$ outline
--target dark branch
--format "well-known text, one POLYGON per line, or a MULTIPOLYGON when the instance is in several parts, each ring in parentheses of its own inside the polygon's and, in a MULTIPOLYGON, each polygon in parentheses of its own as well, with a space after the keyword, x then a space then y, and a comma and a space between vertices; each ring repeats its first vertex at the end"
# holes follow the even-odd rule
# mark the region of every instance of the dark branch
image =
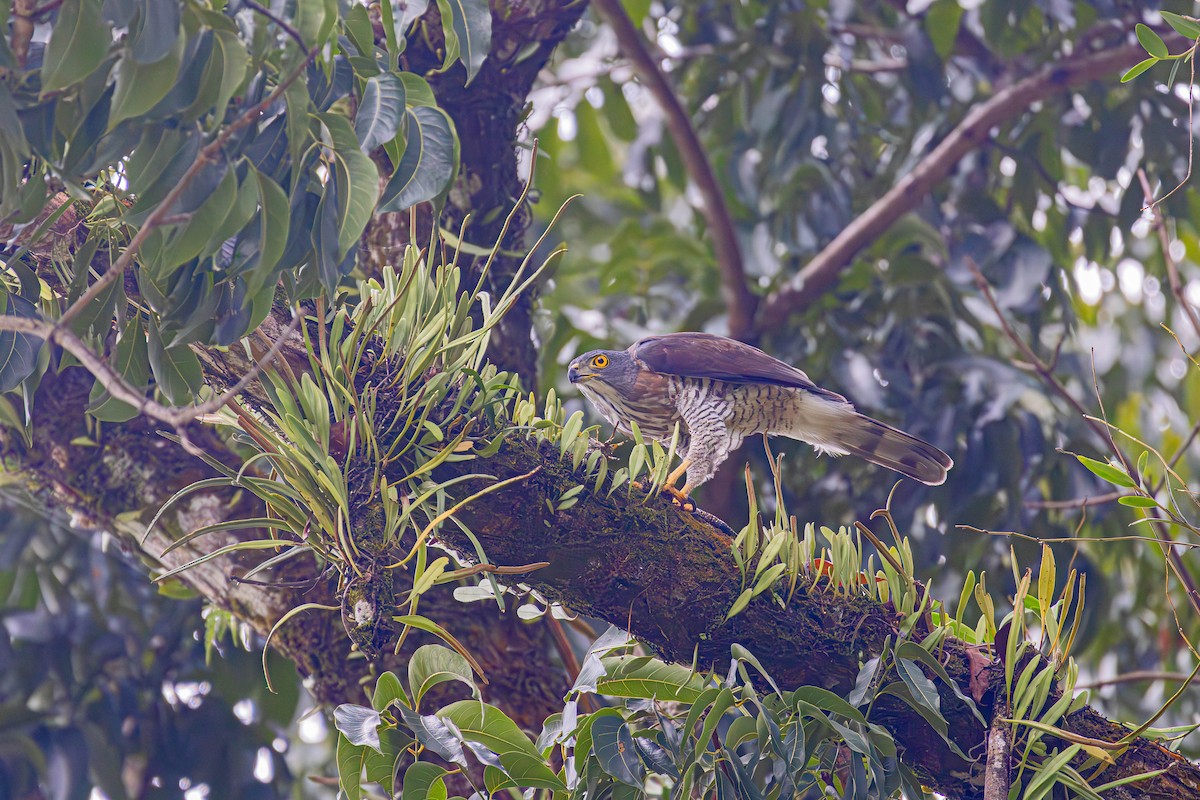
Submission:
MULTIPOLYGON (((1133 65, 1146 55, 1141 45, 1134 42, 1093 54, 1071 57, 1048 65, 1033 75, 1012 85, 972 108, 963 120, 923 159, 888 192, 854 220, 792 279, 767 298, 761 306, 757 326, 758 332, 783 325, 791 315, 806 309, 833 287, 838 277, 851 263, 854 256, 890 227, 896 220, 916 207, 965 155, 990 140, 993 129, 1026 113, 1032 104, 1090 81, 1133 65)), ((1166 38, 1170 46, 1174 47, 1184 42, 1178 35, 1166 38)))

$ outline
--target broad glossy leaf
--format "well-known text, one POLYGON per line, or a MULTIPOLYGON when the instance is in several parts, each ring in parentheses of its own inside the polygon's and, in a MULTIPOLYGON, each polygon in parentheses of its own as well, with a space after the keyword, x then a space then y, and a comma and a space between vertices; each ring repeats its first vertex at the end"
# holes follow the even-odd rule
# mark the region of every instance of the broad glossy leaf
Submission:
POLYGON ((260 206, 260 233, 259 244, 260 252, 258 265, 247 278, 250 293, 255 294, 265 285, 282 256, 287 243, 290 215, 287 195, 281 187, 268 177, 254 169, 253 174, 257 182, 260 206))
MULTIPOLYGON (((219 183, 212 189, 211 193, 169 240, 161 255, 161 260, 156 264, 146 263, 147 267, 156 267, 156 276, 163 276, 176 267, 202 254, 208 240, 229 215, 236 202, 238 187, 235 170, 224 170, 219 183)), ((192 181, 197 184, 202 180, 202 174, 192 181)))
POLYGON ((390 671, 384 671, 377 680, 375 689, 372 695, 372 707, 377 711, 382 711, 389 707, 394 701, 408 702, 408 698, 396 674, 390 671))
POLYGON ((214 108, 216 122, 224 118, 225 109, 232 97, 244 81, 250 65, 250 56, 241 40, 231 32, 219 30, 214 32, 214 48, 212 60, 221 64, 221 77, 214 108))
POLYGON ((596 682, 597 691, 602 694, 620 697, 654 699, 664 702, 693 703, 705 689, 704 678, 687 667, 676 664, 670 664, 654 659, 631 659, 624 656, 601 659, 607 674, 596 682))
POLYGON ((438 716, 453 721, 463 738, 480 743, 497 754, 507 774, 520 786, 564 790, 565 786, 559 778, 546 764, 532 742, 499 708, 475 700, 465 700, 450 705, 438 712, 438 716))
POLYGON ((196 354, 185 344, 168 347, 164 346, 157 323, 151 318, 148 334, 148 356, 151 369, 157 385, 170 402, 175 405, 184 405, 190 403, 203 382, 202 367, 196 354))
POLYGON ((396 76, 389 72, 367 79, 355 118, 354 131, 363 152, 369 154, 372 150, 395 137, 406 112, 404 83, 396 76))
POLYGON ((138 4, 140 13, 130 37, 130 44, 134 60, 142 64, 150 64, 158 62, 165 58, 172 49, 172 44, 179 34, 182 4, 174 0, 139 0, 138 4))
POLYGON ((446 65, 456 58, 460 58, 467 72, 467 85, 472 80, 486 59, 490 46, 492 34, 491 12, 487 0, 438 0, 446 41, 446 65))
POLYGON ((102 17, 100 3, 90 0, 64 0, 46 48, 42 69, 42 94, 66 87, 86 77, 102 63, 111 43, 111 33, 108 24, 102 17))
POLYGON ((405 725, 411 730, 417 741, 445 760, 465 766, 466 762, 461 743, 461 735, 454 725, 453 720, 444 719, 438 715, 421 715, 402 705, 398 707, 405 725))
POLYGON ((621 717, 605 716, 595 720, 591 727, 594 750, 602 768, 615 779, 627 785, 640 788, 644 780, 645 770, 637 754, 637 750, 627 724, 621 717))
POLYGON ((373 161, 360 149, 357 137, 348 119, 340 115, 332 113, 317 114, 329 135, 327 143, 331 148, 340 184, 339 209, 340 219, 337 255, 339 262, 354 247, 374 212, 379 193, 379 173, 373 161))
POLYGON ((295 16, 293 20, 293 24, 305 44, 306 48, 310 49, 325 42, 332 30, 337 17, 337 7, 336 0, 297 0, 295 16))
POLYGON ((388 797, 392 797, 397 768, 401 759, 405 755, 404 751, 415 743, 413 739, 397 729, 384 727, 379 730, 380 744, 380 751, 369 748, 364 750, 363 760, 367 782, 376 783, 383 787, 388 797))
MULTIPOLYGON (((5 392, 15 388, 33 372, 37 364, 37 356, 43 341, 41 338, 11 331, 0 331, 0 392, 5 392)), ((38 316, 36 306, 28 300, 17 295, 8 294, 6 298, 5 315, 32 318, 38 316)))
POLYGON ((405 772, 402 783, 402 800, 445 800, 447 796, 447 790, 442 779, 447 771, 442 767, 424 762, 416 762, 409 766, 405 772))
POLYGON ((346 800, 360 800, 363 796, 362 785, 362 771, 366 747, 352 744, 344 735, 339 735, 336 754, 338 773, 339 787, 346 800))
POLYGON ((843 698, 821 687, 805 686, 795 690, 792 694, 792 703, 806 702, 822 710, 839 714, 862 724, 866 724, 866 720, 861 711, 851 705, 843 698))
MULTIPOLYGON (((139 314, 133 314, 118 337, 116 349, 111 364, 115 371, 123 377, 129 385, 140 388, 147 385, 150 377, 146 336, 139 314)), ((95 418, 105 422, 124 422, 134 417, 139 412, 135 408, 110 396, 98 381, 93 387, 90 397, 89 413, 95 418)))
POLYGON ((166 96, 179 76, 179 68, 184 52, 184 40, 177 36, 166 56, 152 64, 141 64, 127 52, 116 67, 116 89, 113 93, 113 104, 108 113, 108 130, 112 131, 119 122, 145 114, 166 96))
POLYGON ((464 657, 450 648, 432 644, 420 647, 409 660, 408 671, 409 688, 414 705, 418 705, 425 693, 438 684, 449 681, 458 681, 470 687, 474 696, 478 697, 478 689, 474 681, 471 667, 464 657))
POLYGON ((28 143, 18 116, 17 108, 14 102, 10 91, 5 84, 0 83, 0 147, 4 148, 5 154, 11 153, 21 159, 28 154, 28 143))
POLYGON ((408 126, 404 153, 386 187, 378 210, 382 212, 403 210, 418 203, 433 199, 446 189, 455 172, 455 134, 450 119, 438 108, 418 107, 407 110, 408 126))
POLYGON ((378 751, 380 747, 378 728, 382 721, 380 713, 372 708, 354 704, 341 704, 335 708, 334 713, 335 726, 346 738, 351 744, 368 746, 378 751))
POLYGON ((940 704, 940 697, 934 684, 921 670, 915 662, 905 658, 900 658, 897 662, 897 670, 901 678, 910 690, 914 699, 933 713, 941 717, 940 704))
POLYGON ((405 87, 406 101, 409 108, 422 107, 436 107, 437 103, 432 90, 427 80, 420 76, 409 72, 402 72, 398 76, 405 87))

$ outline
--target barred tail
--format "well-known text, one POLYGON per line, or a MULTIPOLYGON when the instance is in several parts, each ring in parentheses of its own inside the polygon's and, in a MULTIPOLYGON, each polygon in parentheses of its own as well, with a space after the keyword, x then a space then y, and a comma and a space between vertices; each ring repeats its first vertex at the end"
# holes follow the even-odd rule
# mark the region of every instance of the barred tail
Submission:
POLYGON ((953 465, 952 459, 940 449, 918 438, 869 417, 856 413, 851 417, 847 417, 840 427, 837 446, 870 462, 887 468, 928 485, 940 485, 945 481, 948 471, 953 465))

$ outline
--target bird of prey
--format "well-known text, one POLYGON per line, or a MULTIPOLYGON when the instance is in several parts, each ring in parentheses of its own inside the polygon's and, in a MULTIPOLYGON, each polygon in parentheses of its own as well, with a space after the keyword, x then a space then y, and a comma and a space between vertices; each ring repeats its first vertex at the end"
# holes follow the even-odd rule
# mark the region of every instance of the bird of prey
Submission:
POLYGON ((629 436, 634 422, 646 437, 668 445, 678 422, 680 433, 677 449, 684 461, 669 476, 664 490, 683 504, 692 490, 711 478, 719 466, 745 438, 760 433, 785 436, 809 443, 822 452, 838 455, 850 453, 929 485, 942 485, 953 462, 946 453, 925 441, 859 413, 845 397, 815 385, 804 372, 742 342, 712 334, 684 332, 640 339, 624 351, 594 350, 572 360, 567 375, 607 421, 629 436), (674 485, 685 472, 687 479, 681 491, 674 485))

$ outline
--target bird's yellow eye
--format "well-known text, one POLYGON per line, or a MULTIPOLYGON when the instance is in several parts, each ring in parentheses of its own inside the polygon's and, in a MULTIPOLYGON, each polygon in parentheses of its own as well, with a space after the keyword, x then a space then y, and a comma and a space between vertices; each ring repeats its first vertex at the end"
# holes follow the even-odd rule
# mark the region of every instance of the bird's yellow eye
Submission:
POLYGON ((610 362, 609 358, 605 355, 601 354, 594 357, 591 362, 592 368, 602 369, 608 366, 610 362))

